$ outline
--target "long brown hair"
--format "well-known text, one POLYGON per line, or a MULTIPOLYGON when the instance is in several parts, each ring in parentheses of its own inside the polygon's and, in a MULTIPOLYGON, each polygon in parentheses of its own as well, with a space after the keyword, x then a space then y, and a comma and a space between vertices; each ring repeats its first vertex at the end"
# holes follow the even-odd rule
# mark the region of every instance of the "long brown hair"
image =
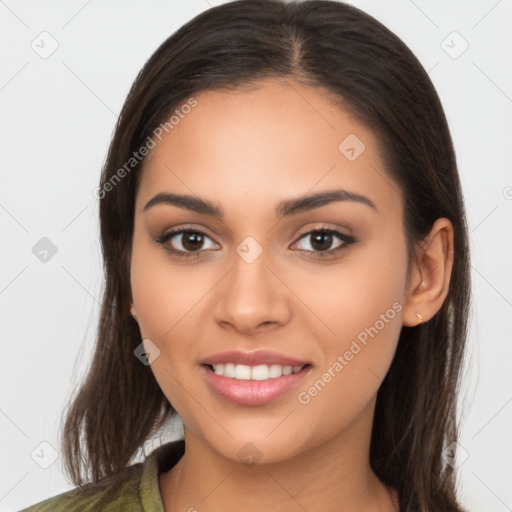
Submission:
POLYGON ((129 92, 117 124, 100 180, 100 222, 105 281, 94 358, 88 374, 69 407, 63 429, 63 448, 67 471, 76 486, 114 476, 130 464, 140 448, 175 412, 156 382, 149 366, 142 365, 132 352, 142 342, 138 325, 130 314, 130 261, 136 191, 145 160, 125 165, 145 143, 161 122, 193 95, 207 89, 244 87, 260 79, 281 77, 322 89, 377 135, 390 179, 400 187, 404 200, 404 227, 409 248, 428 234, 435 219, 446 216, 454 225, 454 259, 449 291, 443 306, 432 319, 415 327, 402 327, 395 358, 378 392, 369 457, 373 470, 384 483, 398 490, 401 511, 461 511, 456 498, 455 470, 443 460, 442 451, 457 440, 456 404, 466 340, 470 289, 468 240, 464 206, 452 142, 442 106, 427 73, 406 45, 383 25, 360 10, 340 2, 319 0, 290 3, 274 0, 240 0, 211 8, 192 19, 164 42, 143 67, 129 92))

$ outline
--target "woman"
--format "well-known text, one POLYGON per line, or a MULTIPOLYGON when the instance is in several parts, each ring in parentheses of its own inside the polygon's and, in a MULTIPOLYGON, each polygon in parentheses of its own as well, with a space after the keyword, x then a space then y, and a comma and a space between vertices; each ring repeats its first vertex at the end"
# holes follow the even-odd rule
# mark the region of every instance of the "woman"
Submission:
POLYGON ((424 69, 403 42, 373 18, 348 5, 327 1, 288 3, 272 0, 240 0, 204 11, 166 40, 145 65, 129 93, 115 131, 99 187, 101 235, 106 280, 94 362, 66 417, 63 443, 69 474, 78 488, 25 510, 60 510, 243 510, 459 511, 452 465, 457 436, 456 402, 466 337, 470 287, 467 231, 462 196, 450 134, 439 99, 424 69), (139 464, 129 465, 140 448, 177 413, 184 423, 184 439, 160 447, 139 464))

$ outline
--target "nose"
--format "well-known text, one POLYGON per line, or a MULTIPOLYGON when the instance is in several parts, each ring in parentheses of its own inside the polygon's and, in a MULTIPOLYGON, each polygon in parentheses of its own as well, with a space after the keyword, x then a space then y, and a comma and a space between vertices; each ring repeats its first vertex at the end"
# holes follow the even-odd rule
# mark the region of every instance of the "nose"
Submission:
POLYGON ((237 255, 234 258, 234 266, 218 288, 218 299, 214 307, 214 319, 221 327, 234 330, 240 333, 249 334, 271 330, 279 326, 285 325, 291 319, 291 312, 289 290, 277 276, 278 272, 268 266, 269 262, 264 252, 257 260, 249 263, 237 255))

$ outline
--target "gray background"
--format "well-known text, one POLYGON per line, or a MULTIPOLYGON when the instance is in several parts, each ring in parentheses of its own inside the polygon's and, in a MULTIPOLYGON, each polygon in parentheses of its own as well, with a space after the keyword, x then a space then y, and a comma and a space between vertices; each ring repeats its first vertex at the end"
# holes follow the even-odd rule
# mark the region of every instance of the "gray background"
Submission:
MULTIPOLYGON (((217 1, 60 1, 37 2, 0 0, 0 98, 2 110, 0 133, 2 167, 0 195, 1 252, 0 297, 1 363, 0 428, 1 434, 0 511, 13 511, 73 487, 62 478, 59 449, 59 420, 70 393, 83 376, 91 356, 102 275, 97 223, 98 203, 93 194, 117 116, 131 84, 141 66, 163 40, 185 22, 217 1)), ((511 230, 512 180, 510 169, 512 158, 512 62, 510 58, 512 10, 511 0, 453 1, 399 0, 382 2, 378 0, 351 2, 376 17, 405 41, 428 70, 442 100, 452 130, 467 205, 471 237, 474 298, 468 361, 461 403, 465 417, 461 432, 460 485, 463 504, 469 509, 496 512, 512 510, 512 440, 509 432, 512 422, 511 356, 512 260, 511 230)))

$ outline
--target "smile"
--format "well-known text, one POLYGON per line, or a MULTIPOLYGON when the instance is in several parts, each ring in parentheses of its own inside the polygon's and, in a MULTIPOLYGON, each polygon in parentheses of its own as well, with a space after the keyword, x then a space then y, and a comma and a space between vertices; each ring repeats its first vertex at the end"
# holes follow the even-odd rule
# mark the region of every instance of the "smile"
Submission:
POLYGON ((213 365, 203 364, 201 369, 210 389, 218 396, 227 401, 241 406, 258 406, 266 404, 281 397, 299 385, 310 371, 312 367, 308 364, 301 366, 264 365, 250 366, 230 363, 213 365))

